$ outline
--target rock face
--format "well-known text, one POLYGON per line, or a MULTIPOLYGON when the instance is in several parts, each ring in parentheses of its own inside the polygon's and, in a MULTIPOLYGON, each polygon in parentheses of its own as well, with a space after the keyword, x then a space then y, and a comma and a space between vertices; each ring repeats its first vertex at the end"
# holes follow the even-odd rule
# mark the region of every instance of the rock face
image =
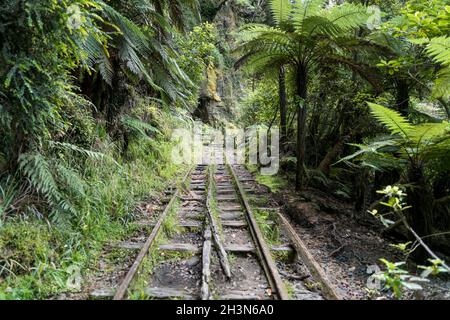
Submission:
POLYGON ((235 86, 239 86, 239 73, 233 67, 233 60, 230 51, 234 41, 233 32, 237 30, 239 17, 238 10, 235 6, 233 0, 229 0, 217 4, 218 11, 216 13, 213 22, 218 28, 220 40, 220 50, 223 56, 224 60, 229 62, 218 66, 209 65, 205 73, 205 80, 202 85, 198 107, 193 116, 200 118, 200 120, 213 126, 217 126, 233 119, 237 97, 235 86))
POLYGON ((205 79, 202 84, 199 100, 199 104, 197 109, 194 113, 194 116, 199 118, 203 122, 208 124, 213 125, 217 123, 217 119, 215 116, 215 114, 222 101, 217 89, 218 84, 219 70, 211 64, 210 64, 205 71, 205 79))

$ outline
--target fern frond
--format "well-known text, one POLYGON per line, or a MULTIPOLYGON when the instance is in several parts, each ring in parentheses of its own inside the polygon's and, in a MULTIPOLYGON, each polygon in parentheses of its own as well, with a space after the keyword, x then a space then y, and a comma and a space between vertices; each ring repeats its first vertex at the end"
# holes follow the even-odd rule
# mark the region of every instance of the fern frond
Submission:
POLYGON ((272 16, 276 23, 279 25, 289 20, 292 12, 292 8, 293 6, 291 2, 291 0, 271 0, 270 3, 270 7, 272 14, 272 16))
POLYGON ((101 153, 79 147, 73 144, 61 142, 53 141, 49 141, 49 145, 54 148, 56 148, 67 151, 71 151, 79 154, 86 157, 96 160, 103 160, 108 157, 105 154, 101 153))
POLYGON ((368 19, 370 15, 368 12, 367 7, 359 4, 344 3, 343 5, 335 6, 325 11, 325 17, 335 25, 343 30, 348 30, 357 28, 362 26, 366 24, 368 19))
POLYGON ((325 10, 310 10, 311 12, 300 13, 296 14, 294 24, 296 28, 296 33, 305 37, 311 37, 315 35, 323 35, 329 37, 343 36, 343 33, 364 25, 367 21, 369 15, 365 6, 346 3, 341 5, 335 6, 325 10))
POLYGON ((55 172, 57 176, 57 179, 63 187, 65 189, 74 194, 77 198, 81 198, 85 196, 85 183, 76 170, 67 166, 62 163, 58 162, 55 166, 55 172))
POLYGON ((104 80, 107 84, 112 85, 112 81, 114 73, 114 70, 112 65, 110 61, 106 55, 102 55, 97 61, 100 74, 104 80))
POLYGON ((328 1, 320 0, 304 0, 302 1, 297 1, 294 6, 293 11, 293 22, 296 27, 302 32, 303 28, 303 23, 308 17, 317 16, 319 13, 325 6, 328 1))
POLYGON ((448 99, 450 96, 450 66, 445 67, 445 68, 440 70, 437 75, 437 78, 435 79, 432 93, 433 97, 440 98, 448 99))
POLYGON ((102 3, 103 12, 107 15, 109 21, 115 25, 120 31, 124 39, 132 46, 137 50, 143 54, 148 53, 149 46, 149 42, 148 38, 141 29, 137 25, 110 6, 104 3, 102 3))
POLYGON ((368 102, 368 104, 374 117, 383 124, 390 130, 392 134, 399 134, 404 137, 408 138, 414 127, 409 123, 407 119, 403 117, 400 113, 386 107, 376 104, 368 102))
POLYGON ((32 186, 39 192, 45 196, 48 200, 52 202, 61 200, 61 195, 59 191, 58 186, 54 178, 49 162, 39 153, 22 153, 19 158, 19 167, 22 172, 29 180, 32 186))
POLYGON ((431 56, 432 56, 435 61, 443 65, 450 66, 450 37, 448 37, 442 36, 444 37, 440 37, 432 38, 426 48, 427 53, 431 56))
POLYGON ((350 145, 359 148, 359 150, 354 153, 339 160, 336 164, 343 162, 349 161, 359 157, 365 154, 369 153, 380 154, 379 150, 388 146, 394 146, 396 143, 396 141, 391 139, 387 139, 389 140, 385 140, 375 141, 369 144, 353 144, 349 143, 348 145, 350 145))
POLYGON ((139 133, 144 137, 148 137, 148 135, 146 131, 148 131, 155 134, 161 134, 161 133, 158 129, 151 125, 138 119, 127 116, 123 116, 125 117, 122 117, 122 123, 128 128, 139 133))
POLYGON ((420 144, 426 144, 432 142, 433 140, 442 136, 450 129, 450 126, 448 122, 443 122, 439 123, 424 123, 416 125, 413 128, 415 129, 410 132, 409 136, 415 143, 420 144))

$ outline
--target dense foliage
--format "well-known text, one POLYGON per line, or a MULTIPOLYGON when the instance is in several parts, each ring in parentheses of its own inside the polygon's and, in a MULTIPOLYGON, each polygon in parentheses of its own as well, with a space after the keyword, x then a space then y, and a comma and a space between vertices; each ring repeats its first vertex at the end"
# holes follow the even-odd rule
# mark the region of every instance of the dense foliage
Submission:
MULTIPOLYGON (((448 70, 450 53, 449 36, 450 1, 444 0, 423 1, 419 0, 403 1, 345 1, 341 4, 318 0, 295 1, 271 0, 269 6, 274 21, 261 25, 249 24, 243 27, 237 45, 242 58, 238 62, 257 82, 243 100, 244 112, 243 119, 259 119, 270 126, 277 120, 287 141, 284 150, 284 167, 288 175, 295 172, 297 188, 317 187, 328 191, 343 199, 353 199, 362 219, 378 198, 376 191, 390 184, 404 185, 408 195, 408 221, 421 236, 436 234, 427 240, 448 253, 449 207, 449 139, 449 86, 448 70)), ((389 229, 398 235, 402 233, 396 224, 389 229)), ((412 237, 403 232, 405 238, 412 237)))
MULTIPOLYGON (((237 115, 235 126, 246 127, 258 124, 281 127, 282 171, 299 191, 311 188, 320 189, 342 201, 354 203, 357 221, 384 216, 389 209, 371 210, 389 195, 388 207, 394 210, 399 191, 405 205, 400 209, 403 221, 379 219, 388 227, 387 234, 408 241, 416 241, 411 233, 400 226, 404 222, 435 250, 449 254, 450 244, 450 0, 357 0, 339 1, 317 0, 108 0, 6 0, 0 9, 0 299, 46 298, 71 289, 67 282, 76 267, 87 273, 105 242, 119 239, 132 231, 136 202, 160 191, 180 177, 184 168, 173 165, 169 159, 173 142, 169 140, 173 127, 190 124, 205 100, 208 112, 225 114, 223 123, 237 115), (396 195, 386 191, 381 199, 379 190, 392 190, 386 185, 396 185, 396 195)), ((386 262, 385 280, 397 296, 401 286, 415 286, 397 278, 401 264, 386 262)), ((423 267, 432 273, 443 266, 435 258, 433 267, 423 267)), ((426 252, 416 249, 417 259, 426 260, 426 252)))
POLYGON ((117 1, 59 1, 9 0, 0 9, 0 153, 0 298, 27 298, 44 297, 67 289, 67 280, 75 266, 83 270, 94 262, 103 241, 122 237, 131 226, 125 223, 132 220, 136 201, 160 190, 177 177, 177 169, 170 161, 171 149, 170 134, 173 127, 189 119, 182 111, 196 107, 203 65, 209 61, 208 54, 215 49, 208 47, 213 31, 211 26, 206 26, 204 39, 196 37, 204 29, 195 29, 189 34, 187 29, 199 21, 197 1, 161 1, 145 0, 129 2, 117 1), (180 59, 180 53, 191 60, 180 59))

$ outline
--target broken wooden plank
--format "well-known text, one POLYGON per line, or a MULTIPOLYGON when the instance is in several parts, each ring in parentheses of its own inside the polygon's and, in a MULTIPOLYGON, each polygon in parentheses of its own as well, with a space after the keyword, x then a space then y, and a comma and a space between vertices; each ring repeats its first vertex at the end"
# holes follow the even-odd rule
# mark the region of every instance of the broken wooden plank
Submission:
POLYGON ((256 250, 254 245, 252 244, 228 244, 225 246, 225 250, 229 252, 236 253, 254 253, 256 250))
POLYGON ((149 287, 144 289, 144 292, 146 296, 157 299, 169 299, 178 298, 188 300, 194 300, 196 297, 192 295, 192 293, 185 290, 186 289, 170 288, 149 287))
POLYGON ((223 227, 237 227, 235 228, 243 227, 247 226, 247 222, 244 220, 223 220, 221 224, 222 224, 223 227))
POLYGON ((213 236, 214 242, 217 248, 219 259, 223 270, 227 279, 231 279, 231 269, 226 251, 223 245, 222 240, 219 233, 219 229, 212 213, 212 210, 210 202, 212 200, 213 184, 214 182, 213 173, 210 167, 209 172, 209 184, 207 200, 206 204, 207 208, 207 214, 211 227, 211 231, 213 236))
POLYGON ((210 270, 211 256, 211 229, 208 223, 205 228, 204 235, 204 239, 202 255, 202 281, 201 294, 202 300, 209 300, 210 296, 210 288, 211 274, 210 270))
POLYGON ((159 246, 159 250, 163 251, 167 251, 186 252, 191 252, 195 253, 200 252, 200 248, 198 246, 188 243, 169 243, 167 244, 162 244, 159 246))
POLYGON ((115 289, 111 288, 98 288, 100 289, 96 289, 89 293, 89 299, 96 300, 107 300, 112 299, 115 293, 115 289))

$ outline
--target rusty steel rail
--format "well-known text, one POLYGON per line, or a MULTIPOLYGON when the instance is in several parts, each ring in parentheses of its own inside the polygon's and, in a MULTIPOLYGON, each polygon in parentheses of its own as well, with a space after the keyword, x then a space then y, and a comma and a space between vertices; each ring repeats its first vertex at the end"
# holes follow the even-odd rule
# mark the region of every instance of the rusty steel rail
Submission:
MULTIPOLYGON (((132 265, 127 274, 117 289, 113 298, 113 300, 121 300, 125 298, 128 289, 137 272, 149 250, 155 241, 161 229, 162 224, 169 213, 172 206, 175 201, 178 197, 180 192, 180 188, 178 186, 175 192, 166 206, 163 212, 158 219, 158 220, 151 233, 142 247, 138 255, 132 265)), ((187 179, 190 175, 194 168, 190 168, 180 183, 185 183, 187 179)))
POLYGON ((259 257, 265 273, 273 292, 281 300, 289 300, 287 289, 279 273, 271 254, 270 250, 265 241, 262 233, 258 225, 248 201, 244 190, 232 166, 227 162, 227 166, 232 177, 235 185, 238 191, 238 194, 242 204, 243 204, 251 235, 255 244, 256 250, 259 257))

